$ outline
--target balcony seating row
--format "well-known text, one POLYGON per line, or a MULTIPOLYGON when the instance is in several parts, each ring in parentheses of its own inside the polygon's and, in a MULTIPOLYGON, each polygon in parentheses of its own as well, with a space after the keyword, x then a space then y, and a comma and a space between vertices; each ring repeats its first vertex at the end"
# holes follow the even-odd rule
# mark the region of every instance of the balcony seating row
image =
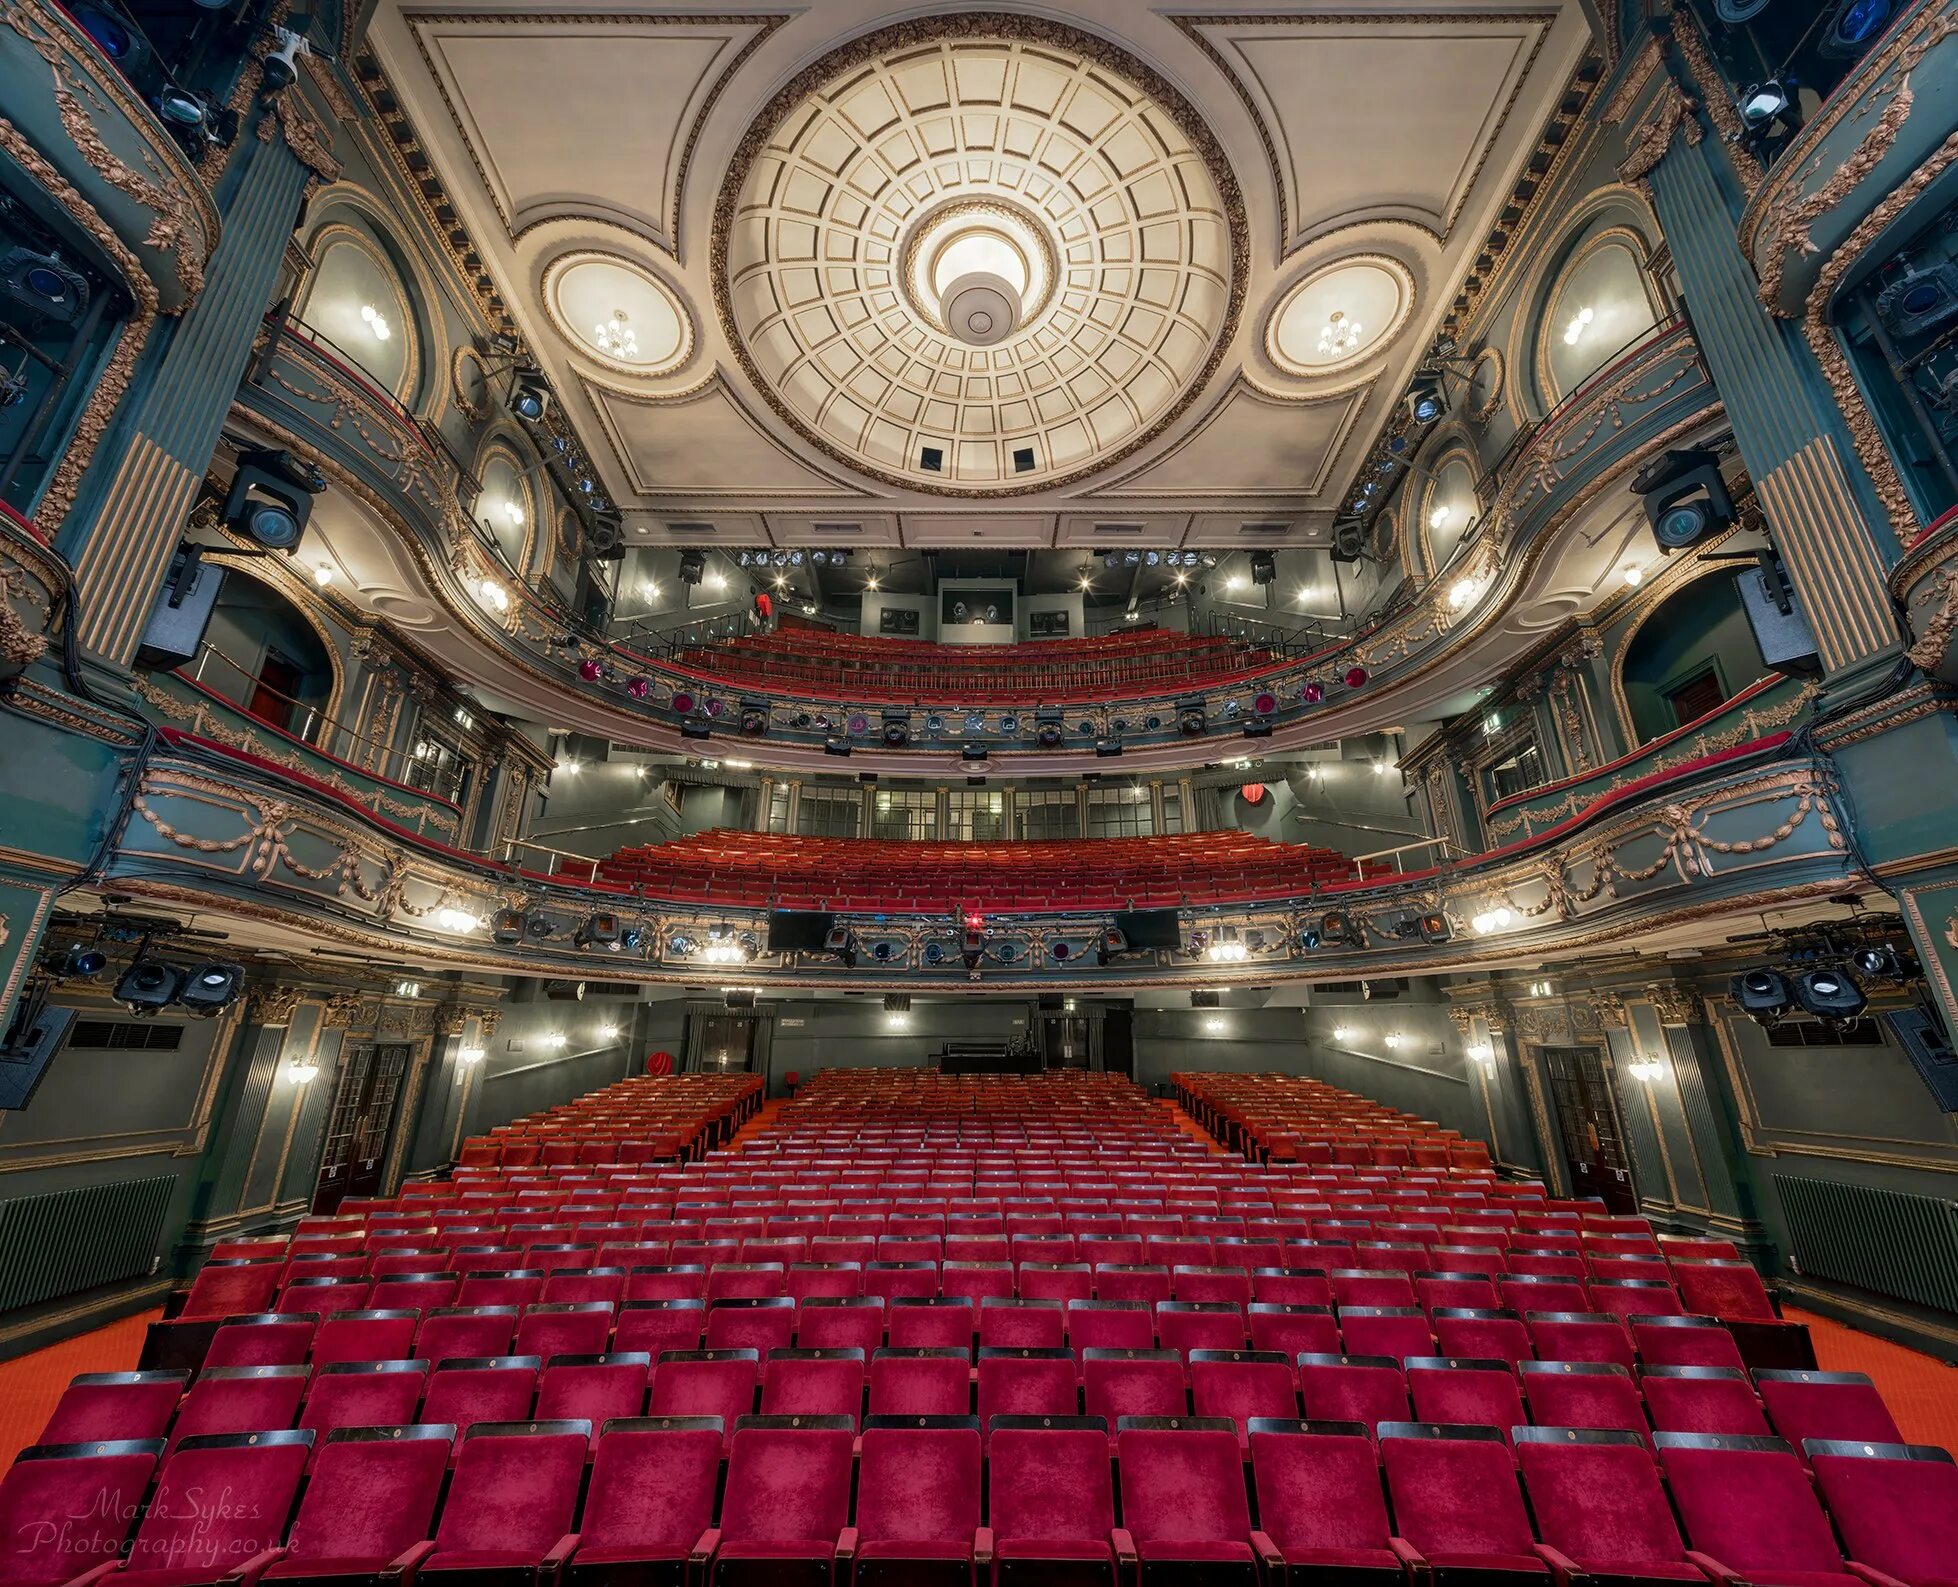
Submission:
POLYGON ((1172 694, 1242 686, 1283 659, 1271 651, 1231 638, 1145 628, 1089 638, 1048 640, 1017 645, 958 645, 854 635, 787 626, 772 632, 743 635, 690 647, 676 656, 676 666, 707 684, 739 693, 790 692, 801 696, 954 708, 1104 700, 1113 695, 1172 694))
MULTIPOLYGON (((1229 830, 1148 837, 1002 843, 892 842, 716 829, 664 844, 624 848, 598 863, 597 881, 674 899, 747 906, 925 912, 1140 908, 1298 899, 1326 886, 1357 879, 1354 862, 1332 850, 1276 842, 1229 830)), ((582 879, 585 865, 565 859, 559 868, 582 879)))

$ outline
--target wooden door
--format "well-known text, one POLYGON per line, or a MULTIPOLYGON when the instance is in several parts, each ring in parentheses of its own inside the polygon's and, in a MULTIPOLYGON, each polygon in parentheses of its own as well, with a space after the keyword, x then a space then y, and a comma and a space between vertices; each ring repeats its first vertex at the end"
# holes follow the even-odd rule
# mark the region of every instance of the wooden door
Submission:
POLYGON ((1549 1047, 1542 1050, 1564 1156, 1575 1196, 1596 1196, 1615 1214, 1634 1214, 1638 1211, 1636 1191, 1602 1054, 1593 1047, 1549 1047))
POLYGON ((317 1213, 332 1213, 346 1197, 380 1194, 388 1149, 411 1053, 408 1044, 362 1044, 349 1046, 340 1065, 312 1210, 317 1213))

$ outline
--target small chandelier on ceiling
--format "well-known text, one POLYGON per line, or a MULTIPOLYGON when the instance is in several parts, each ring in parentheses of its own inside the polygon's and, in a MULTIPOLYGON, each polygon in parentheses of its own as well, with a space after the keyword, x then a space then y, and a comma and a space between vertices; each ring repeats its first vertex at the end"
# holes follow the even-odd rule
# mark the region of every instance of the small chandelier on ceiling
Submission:
POLYGON ((1343 356, 1357 349, 1363 340, 1363 328, 1357 320, 1351 319, 1341 310, 1333 310, 1318 337, 1318 349, 1321 355, 1327 357, 1343 356))
POLYGON ((624 310, 615 308, 609 319, 601 322, 594 329, 593 343, 599 352, 614 359, 625 361, 635 358, 638 351, 636 334, 630 326, 624 310))

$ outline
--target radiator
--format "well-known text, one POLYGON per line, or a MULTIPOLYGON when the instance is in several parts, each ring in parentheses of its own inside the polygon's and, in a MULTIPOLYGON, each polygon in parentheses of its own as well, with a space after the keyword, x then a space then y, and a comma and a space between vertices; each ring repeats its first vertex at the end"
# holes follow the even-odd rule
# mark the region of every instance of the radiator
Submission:
POLYGON ((32 1305, 72 1293, 149 1274, 162 1240, 166 1213, 178 1179, 167 1175, 0 1200, 0 1250, 8 1254, 0 1269, 0 1311, 32 1305))
POLYGON ((1835 1281, 1932 1308, 1958 1312, 1958 1202, 1824 1180, 1775 1173, 1773 1180, 1789 1222, 1795 1262, 1804 1276, 1835 1281))

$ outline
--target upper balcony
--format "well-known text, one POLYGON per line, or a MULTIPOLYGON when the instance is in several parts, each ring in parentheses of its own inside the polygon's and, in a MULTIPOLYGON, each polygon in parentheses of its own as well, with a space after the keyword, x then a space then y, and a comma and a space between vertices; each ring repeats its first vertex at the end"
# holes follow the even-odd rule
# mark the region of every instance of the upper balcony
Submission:
MULTIPOLYGON (((1534 631, 1516 606, 1546 572, 1583 548, 1582 510, 1656 451, 1714 419, 1718 401, 1686 325, 1664 323, 1586 381, 1513 448, 1486 489, 1493 499, 1474 537, 1447 571, 1378 623, 1269 660, 1242 646, 1228 676, 1186 668, 1160 680, 1114 681, 1094 672, 1030 684, 1023 674, 968 686, 957 679, 932 701, 910 675, 832 669, 820 685, 731 649, 657 656, 584 628, 555 599, 531 591, 459 504, 465 476, 420 424, 330 350, 288 326, 269 350, 262 378, 239 392, 249 422, 315 454, 359 510, 321 509, 349 549, 415 589, 388 598, 422 613, 412 621, 391 609, 444 664, 546 720, 617 741, 669 749, 716 736, 746 739, 775 765, 813 767, 845 749, 890 772, 941 772, 966 760, 1009 761, 1016 772, 1054 771, 1115 742, 1136 766, 1187 764, 1194 748, 1253 729, 1272 751, 1380 728, 1484 675, 1499 649, 1534 631), (1059 742, 1035 720, 1040 707, 1059 711, 1059 742)), ((1030 662, 1047 655, 1042 641, 1023 648, 1030 662)))
POLYGON ((0 99, 7 123, 0 149, 31 171, 106 252, 126 263, 130 288, 167 314, 182 310, 198 295, 220 232, 218 212, 205 180, 117 62, 134 61, 149 48, 119 19, 102 13, 92 31, 67 10, 46 0, 11 0, 0 36, 0 99))
POLYGON ((1702 723, 1554 796, 1572 808, 1538 811, 1530 832, 1489 851, 1407 873, 1362 877, 1341 857, 1220 832, 1152 842, 979 846, 843 844, 787 873, 764 866, 803 841, 727 833, 685 846, 689 866, 625 858, 595 882, 487 862, 415 833, 353 792, 252 749, 172 726, 146 769, 106 883, 119 892, 181 899, 192 893, 242 917, 236 934, 287 947, 317 938, 484 970, 574 979, 931 988, 983 980, 997 986, 1181 984, 1435 972, 1534 959, 1639 935, 1644 949, 1691 945, 1731 914, 1837 893, 1853 872, 1832 790, 1809 757, 1786 754, 1785 702, 1766 690, 1737 703, 1731 726, 1702 723), (1132 906, 1180 908, 1185 934, 1180 948, 1100 955, 1112 912, 1132 906), (838 953, 770 952, 769 911, 786 903, 831 912, 845 933, 838 953))

